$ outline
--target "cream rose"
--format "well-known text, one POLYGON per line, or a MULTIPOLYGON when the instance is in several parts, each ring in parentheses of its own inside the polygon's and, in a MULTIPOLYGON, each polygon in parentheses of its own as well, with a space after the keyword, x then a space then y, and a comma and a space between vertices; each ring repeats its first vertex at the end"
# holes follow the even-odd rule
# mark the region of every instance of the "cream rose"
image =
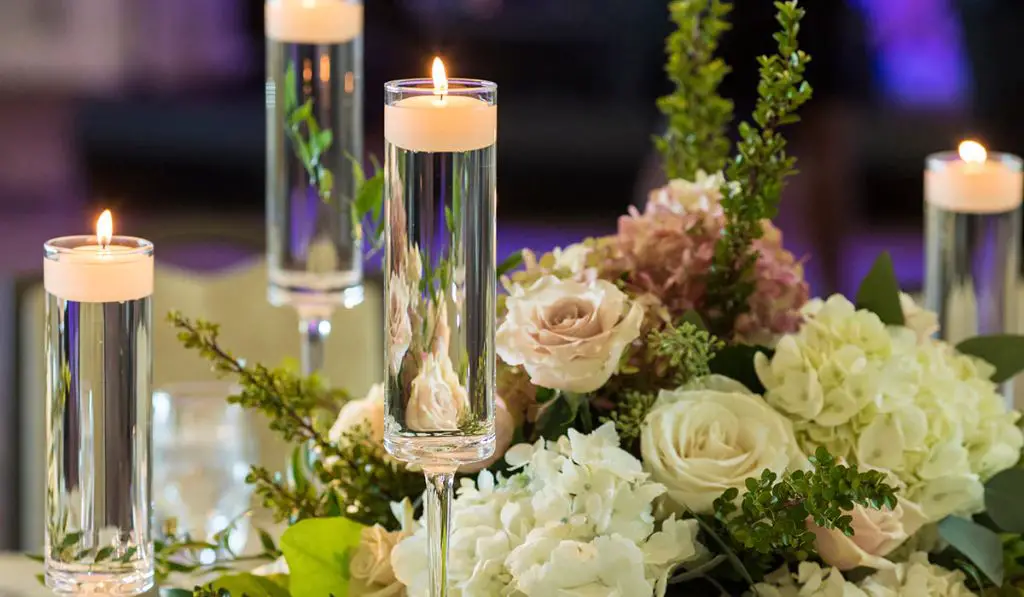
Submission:
POLYGON ((364 597, 390 597, 400 595, 405 587, 396 578, 391 562, 391 550, 407 535, 403 531, 389 532, 378 525, 362 529, 360 543, 350 563, 350 573, 352 578, 360 583, 364 589, 360 594, 364 597))
POLYGON ((742 489, 747 478, 760 476, 765 468, 781 474, 784 470, 805 467, 807 460, 798 448, 790 422, 774 410, 760 397, 752 394, 737 382, 713 375, 705 387, 661 392, 641 431, 641 450, 644 466, 654 480, 666 486, 668 497, 679 506, 699 514, 711 513, 714 500, 730 487, 742 489))
POLYGON ((413 431, 457 431, 461 415, 469 407, 467 391, 460 383, 449 357, 445 354, 427 354, 416 378, 412 381, 410 395, 406 408, 405 416, 407 428, 413 431))
POLYGON ((862 566, 877 569, 893 569, 896 565, 885 557, 919 530, 928 520, 919 506, 906 500, 899 500, 895 508, 878 510, 857 505, 848 513, 852 518, 851 524, 854 534, 850 537, 835 529, 825 529, 808 520, 808 529, 814 533, 816 538, 815 545, 817 552, 824 562, 841 570, 848 570, 862 566))
POLYGON ((410 293, 406 280, 400 275, 392 274, 388 286, 388 297, 387 327, 389 366, 393 375, 397 375, 400 370, 403 360, 412 340, 412 327, 409 315, 410 293))
POLYGON ((385 399, 384 384, 379 383, 373 385, 367 395, 362 399, 350 401, 343 406, 329 432, 329 439, 337 443, 344 433, 360 425, 364 425, 368 427, 375 442, 382 442, 384 437, 385 399))
POLYGON ((640 306, 631 302, 615 285, 603 280, 584 282, 562 280, 550 275, 539 279, 528 288, 514 286, 506 304, 508 312, 497 333, 497 353, 509 365, 523 365, 535 385, 565 391, 583 393, 598 389, 616 372, 620 357, 626 346, 638 337, 643 313, 640 306))

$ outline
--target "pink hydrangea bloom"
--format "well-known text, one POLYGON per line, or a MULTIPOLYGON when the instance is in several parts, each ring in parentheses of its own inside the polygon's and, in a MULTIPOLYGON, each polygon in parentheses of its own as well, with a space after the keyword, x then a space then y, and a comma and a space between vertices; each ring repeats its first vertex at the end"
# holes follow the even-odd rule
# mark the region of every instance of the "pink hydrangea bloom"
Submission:
MULTIPOLYGON (((621 277, 639 294, 650 293, 676 317, 691 308, 705 314, 713 306, 705 304, 707 275, 714 257, 715 246, 725 224, 717 193, 709 192, 698 202, 672 202, 677 188, 670 186, 651 192, 651 199, 642 213, 634 207, 619 219, 616 241, 603 269, 603 277, 621 277)), ((781 232, 769 222, 764 221, 764 237, 753 243, 759 254, 755 267, 755 290, 749 300, 750 311, 737 318, 734 328, 738 337, 751 342, 770 342, 772 336, 795 331, 801 323, 799 308, 808 300, 809 288, 803 277, 802 264, 782 246, 781 232)))

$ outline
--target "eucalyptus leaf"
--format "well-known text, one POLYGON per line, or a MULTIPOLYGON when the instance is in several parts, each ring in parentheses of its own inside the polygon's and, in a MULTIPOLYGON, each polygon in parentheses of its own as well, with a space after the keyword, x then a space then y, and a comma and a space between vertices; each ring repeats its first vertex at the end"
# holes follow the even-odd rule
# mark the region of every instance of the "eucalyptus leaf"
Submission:
POLYGON ((888 252, 883 252, 878 258, 867 275, 862 282, 856 296, 856 304, 859 309, 866 309, 876 314, 885 324, 903 326, 905 321, 900 301, 900 291, 895 274, 891 257, 888 252))
POLYGON ((1003 583, 1004 567, 1002 545, 1000 538, 996 533, 969 520, 953 516, 949 516, 940 522, 938 526, 940 536, 970 561, 991 581, 997 586, 1003 583))
POLYGON ((1024 511, 1021 507, 1021 500, 1024 495, 1024 469, 1013 468, 1004 471, 996 475, 985 484, 985 498, 986 514, 1002 531, 1010 533, 1024 533, 1024 511))
POLYGON ((305 519, 288 528, 282 536, 280 544, 290 571, 290 591, 297 596, 332 595, 343 596, 348 594, 350 560, 359 543, 363 526, 344 517, 305 519))
POLYGON ((223 576, 206 586, 213 591, 226 590, 233 597, 291 597, 289 591, 269 578, 246 573, 223 576))
POLYGON ((1002 383, 1012 378, 1024 369, 1024 336, 1007 334, 980 336, 967 339, 959 343, 956 348, 959 352, 980 358, 993 365, 996 369, 991 378, 994 383, 1002 383))
POLYGON ((754 365, 754 358, 757 353, 763 353, 767 358, 771 359, 775 351, 767 347, 739 344, 725 346, 717 351, 715 355, 709 362, 709 368, 711 373, 725 376, 740 382, 753 392, 761 395, 766 389, 758 377, 754 365))

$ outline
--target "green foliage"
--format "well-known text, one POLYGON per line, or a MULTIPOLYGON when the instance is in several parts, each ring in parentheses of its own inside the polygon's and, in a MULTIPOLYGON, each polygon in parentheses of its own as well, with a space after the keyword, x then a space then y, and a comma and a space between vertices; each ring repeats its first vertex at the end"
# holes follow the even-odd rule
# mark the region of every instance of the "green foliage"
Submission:
POLYGON ((795 0, 775 3, 780 31, 773 35, 779 47, 776 55, 759 56, 760 78, 757 89, 758 93, 752 124, 744 122, 739 125, 740 139, 736 147, 736 154, 725 171, 727 180, 740 183, 739 189, 723 188, 722 206, 727 216, 724 231, 717 244, 713 264, 709 275, 707 304, 715 306, 710 328, 723 336, 732 330, 736 317, 748 309, 747 301, 753 290, 753 269, 757 256, 751 244, 763 234, 762 220, 775 217, 786 178, 795 173, 795 159, 786 153, 786 141, 779 131, 781 127, 800 121, 796 111, 811 98, 812 89, 803 77, 810 57, 797 46, 800 22, 805 13, 795 0))
POLYGON ((977 357, 992 364, 996 369, 991 378, 994 383, 1002 383, 1011 379, 1024 369, 1024 336, 1007 334, 979 336, 967 339, 958 344, 956 348, 959 352, 977 357))
POLYGON ((260 467, 253 467, 247 479, 263 503, 280 518, 293 522, 307 518, 326 516, 344 516, 363 524, 377 523, 390 527, 395 524, 389 502, 420 495, 424 487, 423 476, 409 472, 404 466, 388 457, 379 443, 373 441, 366 426, 350 430, 336 443, 330 440, 318 420, 323 412, 332 412, 349 397, 345 392, 324 389, 316 378, 304 378, 286 368, 271 369, 259 364, 245 365, 218 344, 218 325, 198 320, 194 322, 177 313, 170 313, 169 319, 179 331, 178 337, 185 347, 194 350, 210 362, 214 372, 235 377, 242 390, 239 395, 229 397, 228 401, 265 414, 271 429, 293 444, 310 447, 319 457, 312 462, 304 463, 296 452, 287 478, 260 467))
POLYGON ((242 573, 223 576, 204 586, 198 587, 192 592, 193 597, 290 597, 291 593, 284 587, 274 582, 270 577, 258 576, 246 573, 242 573))
POLYGON ((808 517, 821 527, 839 530, 848 535, 852 535, 850 510, 856 505, 878 509, 896 507, 895 489, 886 484, 883 473, 876 471, 860 471, 855 467, 841 465, 822 447, 810 459, 813 471, 790 471, 780 478, 767 468, 759 478, 746 479, 746 491, 737 507, 740 492, 732 487, 714 502, 715 519, 724 526, 732 540, 743 549, 759 554, 803 561, 814 554, 814 534, 805 527, 808 517))
POLYGON ((726 132, 733 115, 733 103, 717 94, 720 84, 730 70, 723 60, 715 57, 721 35, 731 27, 727 19, 733 5, 727 0, 674 0, 669 7, 672 20, 677 26, 666 42, 667 62, 665 71, 675 87, 673 94, 658 99, 658 107, 668 119, 668 126, 664 136, 655 140, 656 146, 662 155, 666 174, 670 179, 679 178, 693 180, 697 170, 716 172, 724 168, 730 147, 726 132))
POLYGON ((363 527, 345 518, 336 517, 304 520, 286 530, 281 539, 281 547, 289 567, 291 592, 296 595, 348 595, 350 559, 359 543, 363 527))
POLYGON ((619 435, 621 444, 627 448, 631 446, 639 439, 644 422, 651 410, 657 398, 657 393, 634 390, 627 390, 619 399, 615 408, 602 422, 609 421, 613 422, 619 435))
POLYGON ((1021 497, 1024 493, 1024 469, 1012 468, 1001 472, 989 480, 985 486, 985 500, 986 514, 995 524, 1002 531, 1010 533, 1024 533, 1024 514, 1021 507, 1021 497))
POLYGON ((313 114, 313 99, 308 99, 299 106, 296 92, 297 80, 294 63, 289 63, 285 75, 284 111, 286 115, 284 126, 296 154, 306 171, 310 186, 316 189, 322 202, 329 202, 334 185, 334 175, 323 163, 322 158, 333 145, 333 133, 329 130, 322 130, 313 114))
POLYGON ((859 287, 856 297, 856 304, 859 309, 865 309, 874 313, 887 325, 903 326, 905 322, 900 300, 900 292, 891 257, 888 252, 883 252, 876 260, 871 269, 859 287))
POLYGON ((770 359, 774 354, 774 350, 766 347, 740 344, 730 344, 718 350, 709 364, 711 373, 725 376, 740 382, 751 391, 757 394, 763 394, 765 389, 756 372, 754 365, 754 358, 757 353, 763 353, 770 359))
POLYGON ((953 516, 949 516, 941 521, 938 526, 940 537, 966 558, 996 586, 1002 586, 1004 577, 1003 546, 999 534, 970 520, 953 516))
POLYGON ((669 325, 662 329, 653 331, 646 337, 646 345, 649 362, 656 363, 665 368, 671 384, 677 387, 691 381, 705 376, 710 373, 709 363, 716 353, 724 347, 724 343, 705 330, 688 321, 682 321, 675 325, 669 325))
POLYGON ((557 393, 541 411, 532 435, 532 441, 541 438, 553 441, 566 434, 569 429, 573 427, 581 411, 581 404, 587 401, 587 397, 573 394, 557 393))
POLYGON ((210 541, 193 538, 189 533, 180 533, 177 529, 177 522, 173 519, 166 522, 161 530, 160 535, 154 542, 154 553, 155 575, 158 582, 165 580, 173 573, 183 574, 202 575, 214 572, 231 570, 233 566, 245 562, 268 562, 277 559, 281 554, 270 535, 260 529, 256 530, 263 539, 262 544, 263 549, 258 553, 242 556, 233 552, 230 545, 231 534, 235 531, 236 523, 249 515, 246 513, 232 521, 229 525, 217 532, 210 541), (211 553, 216 554, 213 560, 208 557, 211 553))

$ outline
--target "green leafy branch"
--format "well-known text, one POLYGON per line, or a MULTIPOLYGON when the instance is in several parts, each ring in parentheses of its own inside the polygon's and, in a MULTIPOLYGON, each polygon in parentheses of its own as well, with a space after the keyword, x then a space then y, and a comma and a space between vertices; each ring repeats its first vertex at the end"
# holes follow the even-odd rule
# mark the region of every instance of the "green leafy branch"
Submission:
MULTIPOLYGON (((284 94, 285 129, 295 153, 304 167, 310 186, 315 189, 322 202, 329 203, 335 186, 335 175, 324 163, 324 157, 334 144, 333 133, 330 129, 322 129, 313 113, 313 99, 307 99, 300 105, 298 101, 296 72, 294 63, 290 63, 285 73, 284 94)), ((352 176, 355 183, 355 194, 351 203, 353 233, 356 238, 364 238, 363 224, 368 216, 372 216, 371 243, 375 250, 381 246, 383 235, 381 216, 383 201, 383 171, 373 158, 374 174, 368 178, 358 157, 347 155, 352 165, 352 176)))
POLYGON ((303 449, 294 450, 287 477, 253 466, 247 478, 264 504, 280 518, 294 522, 307 518, 341 515, 363 524, 395 525, 390 510, 390 501, 421 495, 424 487, 422 475, 409 472, 404 466, 390 458, 379 443, 372 440, 368 427, 361 426, 348 431, 336 443, 330 439, 319 419, 324 412, 332 413, 349 398, 347 392, 323 389, 317 378, 302 378, 288 368, 271 369, 259 364, 245 365, 219 344, 219 326, 200 320, 192 321, 177 313, 171 313, 168 318, 178 330, 178 338, 186 348, 195 350, 210 363, 217 374, 235 376, 242 391, 227 401, 266 414, 270 428, 292 444, 299 446, 309 445, 317 457, 313 462, 304 462, 303 449))
POLYGON ((747 310, 747 301, 753 290, 753 268, 757 257, 751 243, 762 236, 762 220, 774 218, 786 179, 795 173, 795 159, 786 153, 786 140, 779 132, 780 127, 799 122, 798 109, 811 98, 812 89, 803 76, 810 57, 797 46, 800 23, 805 13, 796 0, 775 3, 780 31, 773 36, 778 45, 778 54, 759 57, 760 79, 757 89, 759 97, 753 115, 754 125, 744 122, 739 125, 740 140, 736 148, 736 154, 727 169, 727 180, 740 183, 738 191, 727 185, 723 190, 722 206, 727 215, 725 229, 717 245, 708 285, 708 303, 718 310, 712 329, 719 332, 730 331, 737 316, 747 310))
POLYGON ((671 18, 677 27, 666 41, 667 58, 666 73, 675 86, 673 93, 658 100, 658 107, 668 119, 668 127, 663 136, 655 139, 656 146, 662 155, 666 174, 670 179, 679 178, 693 180, 697 171, 716 172, 722 169, 726 163, 730 147, 727 135, 727 129, 733 117, 733 103, 717 94, 720 84, 730 70, 723 60, 715 57, 721 35, 732 27, 726 18, 733 8, 729 0, 675 0, 670 5, 671 18))
POLYGON ((877 471, 859 471, 856 467, 839 464, 825 448, 819 448, 810 459, 813 471, 798 470, 785 473, 781 478, 770 470, 764 470, 760 478, 750 478, 745 481, 746 491, 737 507, 740 491, 735 488, 728 489, 714 503, 714 519, 728 530, 728 534, 739 547, 764 556, 783 557, 802 561, 814 554, 815 535, 807 527, 808 517, 823 528, 839 530, 848 536, 853 536, 852 517, 847 513, 857 505, 877 509, 894 508, 897 503, 895 489, 886 484, 884 474, 877 471))

